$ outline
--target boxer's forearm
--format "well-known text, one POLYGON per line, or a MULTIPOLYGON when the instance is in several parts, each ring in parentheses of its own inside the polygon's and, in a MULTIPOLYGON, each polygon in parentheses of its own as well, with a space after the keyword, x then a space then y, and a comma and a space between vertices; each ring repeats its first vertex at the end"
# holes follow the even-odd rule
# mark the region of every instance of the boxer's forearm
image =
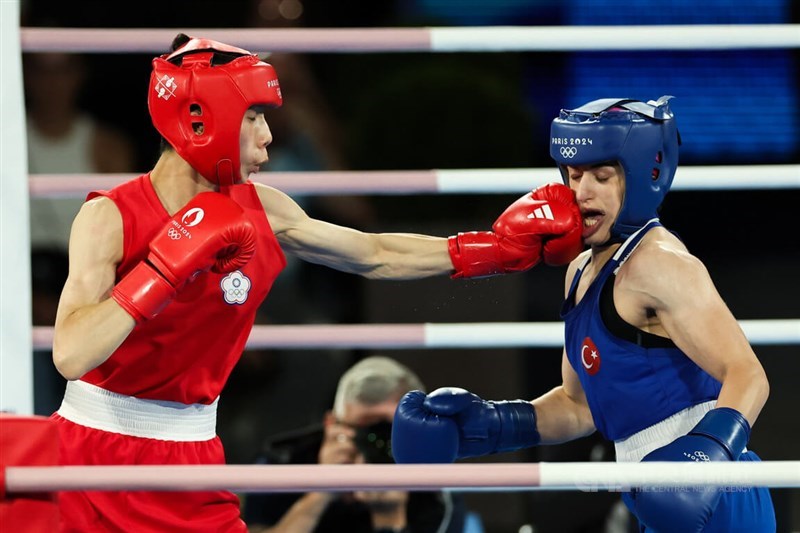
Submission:
POLYGON ((588 405, 575 400, 566 393, 563 387, 559 386, 536 399, 532 402, 536 411, 538 431, 541 438, 541 444, 556 444, 573 440, 593 433, 596 429, 588 405))
POLYGON ((727 369, 720 394, 717 401, 717 407, 727 407, 737 410, 747 419, 751 426, 755 423, 769 395, 769 384, 762 365, 746 362, 727 369))

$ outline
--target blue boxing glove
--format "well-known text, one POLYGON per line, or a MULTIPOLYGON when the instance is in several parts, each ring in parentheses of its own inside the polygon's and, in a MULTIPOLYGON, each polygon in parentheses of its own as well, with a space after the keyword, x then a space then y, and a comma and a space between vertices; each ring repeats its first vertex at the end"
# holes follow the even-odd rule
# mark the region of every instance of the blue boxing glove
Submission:
POLYGON ((540 439, 537 429, 535 410, 530 402, 520 400, 512 401, 486 401, 474 394, 459 388, 440 388, 428 395, 420 391, 411 391, 402 398, 396 410, 392 430, 392 452, 397 463, 449 463, 462 458, 516 450, 538 444, 540 439))
MULTIPOLYGON (((655 450, 643 458, 641 462, 660 461, 693 461, 697 462, 714 461, 736 461, 746 447, 750 434, 750 425, 741 413, 731 408, 717 408, 708 412, 688 434, 661 448, 655 450)), ((676 532, 693 532, 702 531, 712 515, 721 497, 720 488, 710 487, 709 488, 685 489, 677 488, 667 491, 637 490, 632 493, 635 513, 643 524, 661 533, 676 532)))

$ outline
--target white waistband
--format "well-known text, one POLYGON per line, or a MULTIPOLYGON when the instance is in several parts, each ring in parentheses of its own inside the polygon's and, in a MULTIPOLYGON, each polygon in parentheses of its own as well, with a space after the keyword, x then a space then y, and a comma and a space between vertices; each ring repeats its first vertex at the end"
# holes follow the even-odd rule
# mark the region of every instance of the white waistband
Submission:
POLYGON ((131 436, 172 441, 205 441, 214 438, 216 434, 216 414, 218 398, 210 405, 198 404, 185 404, 177 402, 140 399, 115 393, 79 380, 67 382, 64 398, 58 412, 60 416, 77 424, 96 429, 131 436))
POLYGON ((689 407, 669 417, 622 440, 615 441, 616 457, 617 462, 638 462, 649 453, 670 443, 679 437, 687 434, 703 417, 709 411, 715 407, 717 401, 710 401, 689 407))

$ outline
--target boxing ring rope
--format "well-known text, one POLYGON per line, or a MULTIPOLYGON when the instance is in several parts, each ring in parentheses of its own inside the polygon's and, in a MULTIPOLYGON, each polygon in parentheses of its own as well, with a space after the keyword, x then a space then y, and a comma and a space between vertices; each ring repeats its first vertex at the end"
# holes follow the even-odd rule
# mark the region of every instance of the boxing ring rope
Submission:
MULTIPOLYGON (((563 325, 559 323, 516 323, 320 325, 253 326, 247 348, 327 348, 378 349, 514 347, 560 347, 563 343, 563 325)), ((477 169, 409 171, 294 172, 260 173, 255 180, 289 192, 311 194, 331 194, 510 193, 520 193, 553 180, 553 168, 529 169, 477 169)), ((704 190, 791 189, 800 188, 800 165, 750 165, 746 166, 706 166, 682 167, 676 175, 673 190, 704 190), (763 179, 753 180, 752 176, 767 176, 763 179)), ((32 197, 81 197, 92 189, 109 189, 137 175, 133 174, 99 174, 90 176, 41 174, 29 176, 32 197)), ((751 344, 800 344, 800 320, 744 320, 739 322, 751 344)), ((33 327, 33 349, 46 350, 52 346, 52 328, 33 327)))
POLYGON ((369 464, 347 465, 262 465, 98 466, 12 467, 6 468, 6 486, 8 493, 45 492, 59 490, 151 490, 155 491, 228 490, 238 492, 285 492, 379 490, 432 490, 453 489, 475 491, 576 490, 589 492, 629 490, 633 487, 734 487, 764 486, 774 488, 800 488, 800 461, 766 461, 762 462, 717 462, 695 463, 656 462, 648 463, 617 463, 601 462, 390 465, 369 464))
MULTIPOLYGON (((321 325, 257 325, 252 328, 246 348, 319 349, 404 349, 427 348, 488 348, 563 347, 563 322, 504 322, 500 323, 453 323, 321 325)), ((740 320, 739 324, 752 345, 800 345, 800 319, 779 320, 740 320)), ((33 345, 35 350, 48 350, 52 347, 53 327, 33 327, 33 345)))
MULTIPOLYGON (((394 52, 501 52, 637 50, 719 50, 769 48, 800 48, 800 24, 736 24, 730 25, 551 26, 377 28, 286 28, 182 29, 183 33, 199 35, 224 42, 236 42, 238 46, 252 50, 265 51, 341 53, 394 52)), ((178 30, 142 28, 127 29, 87 28, 21 28, 21 47, 25 52, 138 53, 163 53, 165 43, 170 43, 178 30)))
MULTIPOLYGON (((452 194, 483 194, 522 193, 559 178, 554 167, 545 168, 425 170, 417 171, 327 171, 305 172, 265 172, 255 175, 254 181, 275 187, 287 193, 308 194, 416 194, 429 193, 452 194)), ((800 189, 800 165, 780 165, 700 166, 679 167, 671 191, 701 190, 800 189)), ((65 174, 38 174, 29 176, 29 189, 32 197, 82 197, 91 190, 112 188, 138 175, 132 174, 99 174, 87 175, 65 174)))

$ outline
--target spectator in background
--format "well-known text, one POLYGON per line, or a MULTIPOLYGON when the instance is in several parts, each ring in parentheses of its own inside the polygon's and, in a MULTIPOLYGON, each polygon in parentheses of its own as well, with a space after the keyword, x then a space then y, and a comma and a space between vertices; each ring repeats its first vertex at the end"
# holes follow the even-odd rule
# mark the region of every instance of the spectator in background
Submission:
POLYGON ((24 68, 28 137, 29 147, 37 149, 29 151, 29 170, 33 173, 49 173, 53 172, 74 173, 97 172, 105 173, 130 172, 133 165, 134 151, 131 142, 121 131, 99 121, 79 106, 79 99, 87 81, 88 71, 85 59, 82 55, 71 53, 33 53, 25 55, 24 68))
MULTIPOLYGON (((357 363, 342 375, 337 388, 332 411, 326 413, 323 424, 276 438, 266 443, 258 463, 317 463, 324 464, 393 463, 390 446, 391 422, 399 400, 407 391, 424 388, 419 378, 407 367, 388 357, 372 356, 357 363)), ((285 494, 247 494, 244 516, 251 533, 398 532, 410 533, 429 532, 456 532, 480 530, 479 520, 467 512, 460 497, 448 492, 369 491, 349 494, 314 492, 301 495, 285 494)))
MULTIPOLYGON (((84 56, 72 53, 30 53, 24 55, 23 70, 25 88, 27 121, 28 169, 30 174, 80 174, 133 172, 135 153, 134 144, 123 132, 102 122, 79 106, 80 99, 88 79, 88 69, 84 56)), ((56 246, 66 250, 72 220, 83 202, 83 198, 67 199, 36 198, 31 201, 31 239, 33 245, 56 246)))

